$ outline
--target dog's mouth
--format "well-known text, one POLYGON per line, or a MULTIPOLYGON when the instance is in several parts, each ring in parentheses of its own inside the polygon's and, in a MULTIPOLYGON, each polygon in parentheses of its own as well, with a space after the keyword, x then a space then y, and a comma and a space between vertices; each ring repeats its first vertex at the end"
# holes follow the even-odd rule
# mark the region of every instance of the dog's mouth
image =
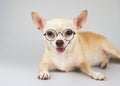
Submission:
POLYGON ((56 51, 59 53, 63 53, 65 50, 65 48, 56 48, 56 51))

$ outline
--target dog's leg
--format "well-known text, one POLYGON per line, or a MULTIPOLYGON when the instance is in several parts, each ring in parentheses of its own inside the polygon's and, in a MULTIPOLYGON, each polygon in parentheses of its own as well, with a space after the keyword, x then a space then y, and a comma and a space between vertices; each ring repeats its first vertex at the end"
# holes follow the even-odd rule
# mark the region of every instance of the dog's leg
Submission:
POLYGON ((45 79, 49 79, 50 77, 49 70, 51 66, 50 61, 47 60, 49 59, 44 56, 40 64, 39 68, 39 72, 38 79, 40 79, 44 80, 45 79))
POLYGON ((109 60, 110 56, 106 51, 102 50, 101 56, 102 62, 100 64, 100 68, 105 69, 107 67, 109 60))
POLYGON ((112 55, 111 58, 116 61, 120 61, 120 52, 111 44, 106 40, 104 43, 103 48, 108 54, 112 55))
POLYGON ((101 69, 105 69, 106 68, 108 64, 108 60, 105 60, 100 63, 100 67, 101 69))
POLYGON ((38 78, 39 79, 49 79, 50 77, 50 75, 48 71, 49 68, 47 63, 40 63, 39 73, 38 78))
POLYGON ((104 80, 105 78, 105 76, 101 73, 93 71, 90 66, 86 61, 85 61, 81 63, 80 66, 81 71, 89 76, 94 79, 99 80, 104 80))

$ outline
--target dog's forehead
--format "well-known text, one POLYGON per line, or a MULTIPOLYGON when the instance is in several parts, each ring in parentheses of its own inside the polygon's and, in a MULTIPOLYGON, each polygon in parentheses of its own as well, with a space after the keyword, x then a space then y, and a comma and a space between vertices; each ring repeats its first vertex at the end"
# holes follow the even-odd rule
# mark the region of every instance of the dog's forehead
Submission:
POLYGON ((45 31, 51 29, 53 29, 59 32, 65 29, 69 29, 67 28, 72 29, 74 29, 74 25, 73 25, 72 21, 64 18, 57 18, 55 19, 49 20, 46 25, 45 27, 45 31))

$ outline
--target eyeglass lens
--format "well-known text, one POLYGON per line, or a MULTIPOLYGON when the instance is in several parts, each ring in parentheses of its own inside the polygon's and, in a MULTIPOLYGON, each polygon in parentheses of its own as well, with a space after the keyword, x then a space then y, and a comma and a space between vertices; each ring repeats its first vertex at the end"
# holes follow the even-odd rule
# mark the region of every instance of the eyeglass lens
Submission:
POLYGON ((47 40, 51 41, 55 40, 59 33, 61 33, 61 34, 64 38, 64 39, 69 41, 70 40, 74 37, 75 33, 76 32, 74 32, 70 29, 65 29, 62 33, 60 32, 57 33, 55 30, 51 29, 47 31, 44 35, 45 35, 47 40))

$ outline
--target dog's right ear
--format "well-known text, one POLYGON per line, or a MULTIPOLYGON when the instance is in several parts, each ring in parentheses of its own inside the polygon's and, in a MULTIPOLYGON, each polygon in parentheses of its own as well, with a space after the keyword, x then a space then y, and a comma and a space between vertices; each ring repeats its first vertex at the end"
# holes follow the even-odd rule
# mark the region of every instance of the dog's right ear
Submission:
POLYGON ((39 30, 43 31, 44 25, 45 27, 46 22, 44 18, 38 15, 38 13, 34 12, 31 13, 32 19, 34 23, 37 27, 39 30))

